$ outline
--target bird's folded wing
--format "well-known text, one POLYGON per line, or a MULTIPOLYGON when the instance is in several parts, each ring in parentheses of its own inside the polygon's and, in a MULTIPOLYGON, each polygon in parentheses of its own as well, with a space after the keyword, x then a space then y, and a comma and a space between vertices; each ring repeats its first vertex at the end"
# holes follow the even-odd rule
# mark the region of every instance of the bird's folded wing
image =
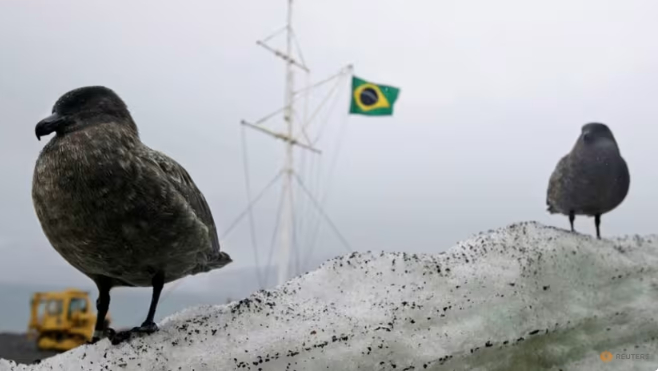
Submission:
POLYGON ((563 173, 567 165, 568 155, 561 158, 553 172, 550 177, 549 182, 547 193, 547 197, 546 202, 549 207, 549 211, 553 209, 555 205, 554 204, 558 199, 561 186, 562 178, 563 173))
POLYGON ((144 152, 150 161, 155 163, 164 173, 169 181, 184 198, 196 214, 199 219, 208 227, 213 248, 216 252, 220 252, 220 247, 216 228, 210 208, 204 196, 193 181, 188 172, 177 162, 163 153, 150 149, 144 152))

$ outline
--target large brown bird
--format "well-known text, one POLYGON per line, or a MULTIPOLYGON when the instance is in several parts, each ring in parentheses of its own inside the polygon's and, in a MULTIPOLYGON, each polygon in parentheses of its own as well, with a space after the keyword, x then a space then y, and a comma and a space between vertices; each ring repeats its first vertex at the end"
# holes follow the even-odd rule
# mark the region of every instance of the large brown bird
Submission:
POLYGON ((93 342, 107 336, 116 344, 128 338, 134 332, 151 333, 158 330, 154 317, 163 284, 191 275, 223 267, 232 261, 229 255, 221 251, 215 225, 208 204, 186 170, 178 163, 164 154, 150 148, 141 142, 136 125, 126 105, 115 92, 103 86, 91 86, 72 90, 58 99, 50 116, 39 122, 35 129, 37 138, 56 133, 43 149, 37 160, 33 177, 32 197, 36 213, 46 236, 56 251, 73 266, 94 281, 98 288, 97 317, 93 342), (146 319, 141 326, 119 333, 102 327, 110 302, 110 289, 117 286, 152 287, 152 298, 146 319))
POLYGON ((590 123, 583 126, 580 135, 570 153, 561 158, 550 178, 547 193, 547 202, 549 214, 558 213, 568 215, 572 231, 574 231, 574 221, 576 215, 594 216, 597 236, 600 240, 600 221, 602 215, 614 209, 621 204, 627 195, 630 184, 630 175, 628 167, 621 155, 618 145, 611 130, 603 123, 590 123))

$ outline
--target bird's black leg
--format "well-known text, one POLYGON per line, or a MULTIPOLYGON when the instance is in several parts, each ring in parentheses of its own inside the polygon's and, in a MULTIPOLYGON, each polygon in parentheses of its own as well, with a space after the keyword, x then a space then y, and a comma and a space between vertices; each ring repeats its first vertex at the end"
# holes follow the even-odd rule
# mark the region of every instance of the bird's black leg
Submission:
POLYGON ((92 339, 90 342, 92 344, 107 336, 112 337, 115 331, 110 328, 105 328, 105 320, 110 304, 110 297, 111 281, 107 278, 101 277, 95 281, 99 291, 99 295, 96 302, 97 315, 96 322, 92 339))
POLYGON ((135 327, 128 331, 124 331, 116 334, 112 340, 112 344, 118 344, 130 338, 133 333, 151 334, 159 330, 154 321, 154 318, 160 295, 164 286, 164 274, 160 272, 153 277, 152 282, 153 289, 152 298, 147 317, 140 327, 135 327))
POLYGON ((599 239, 601 239, 600 230, 600 228, 601 214, 596 214, 595 217, 595 222, 597 237, 599 239))
POLYGON ((157 325, 153 322, 160 295, 164 285, 164 275, 161 271, 154 276, 152 281, 153 289, 151 302, 148 314, 146 320, 142 324, 140 328, 140 332, 154 332, 158 330, 157 325))
POLYGON ((569 219, 571 227, 571 231, 574 232, 575 232, 574 225, 575 217, 575 213, 574 211, 570 211, 569 214, 569 219))

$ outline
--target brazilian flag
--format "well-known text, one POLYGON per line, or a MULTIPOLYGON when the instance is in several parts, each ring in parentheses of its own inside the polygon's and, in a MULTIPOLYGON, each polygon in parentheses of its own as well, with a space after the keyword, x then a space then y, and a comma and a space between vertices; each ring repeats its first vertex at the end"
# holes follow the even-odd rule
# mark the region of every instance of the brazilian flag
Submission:
POLYGON ((352 96, 350 108, 350 113, 371 116, 387 116, 393 114, 393 107, 399 95, 399 88, 382 85, 372 83, 356 77, 352 77, 352 96))

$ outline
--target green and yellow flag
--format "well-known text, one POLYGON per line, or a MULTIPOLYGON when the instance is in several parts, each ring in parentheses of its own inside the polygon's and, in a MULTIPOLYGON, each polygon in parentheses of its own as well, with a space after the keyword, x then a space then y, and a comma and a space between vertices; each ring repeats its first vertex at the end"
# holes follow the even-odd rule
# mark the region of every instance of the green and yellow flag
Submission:
POLYGON ((385 116, 393 114, 393 107, 398 97, 400 89, 393 87, 371 83, 356 77, 352 77, 352 96, 349 114, 358 114, 372 116, 385 116))

